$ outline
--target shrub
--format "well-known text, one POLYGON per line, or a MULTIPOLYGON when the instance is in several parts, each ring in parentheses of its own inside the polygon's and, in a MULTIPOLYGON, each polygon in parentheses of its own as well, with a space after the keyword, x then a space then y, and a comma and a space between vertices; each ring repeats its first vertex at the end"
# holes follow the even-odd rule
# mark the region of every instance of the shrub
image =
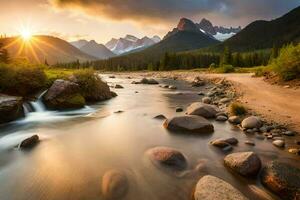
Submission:
POLYGON ((272 70, 277 74, 278 74, 281 79, 287 81, 292 80, 298 78, 300 78, 300 44, 296 45, 298 46, 289 45, 281 49, 279 55, 276 59, 272 60, 271 65, 272 70))
POLYGON ((82 70, 77 70, 71 78, 71 81, 75 82, 80 85, 81 93, 87 101, 99 101, 108 99, 113 97, 115 95, 110 90, 109 86, 104 82, 101 79, 95 72, 94 70, 90 69, 86 69, 82 70))
POLYGON ((247 112, 247 110, 242 104, 235 102, 231 104, 229 108, 230 109, 229 112, 233 115, 238 115, 236 116, 245 115, 247 112))
POLYGON ((235 68, 231 65, 223 65, 217 69, 217 72, 220 73, 230 73, 235 72, 235 68))
POLYGON ((25 62, 22 63, 16 63, 8 64, 0 63, 0 92, 3 92, 9 94, 21 96, 29 96, 34 94, 46 86, 46 76, 43 70, 43 66, 32 65, 25 62))

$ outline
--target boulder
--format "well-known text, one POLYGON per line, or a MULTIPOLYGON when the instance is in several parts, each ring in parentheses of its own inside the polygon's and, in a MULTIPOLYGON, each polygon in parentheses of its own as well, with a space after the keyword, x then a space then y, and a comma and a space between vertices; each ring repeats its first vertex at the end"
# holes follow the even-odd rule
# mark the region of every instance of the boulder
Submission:
POLYGON ((159 84, 156 80, 151 78, 151 79, 144 78, 139 82, 142 84, 147 84, 154 85, 159 84))
POLYGON ((276 141, 275 139, 272 143, 273 145, 277 147, 282 148, 286 145, 285 144, 284 140, 278 139, 276 141))
POLYGON ((186 168, 187 166, 187 162, 185 156, 179 151, 172 148, 166 147, 156 147, 147 151, 147 153, 152 162, 153 162, 156 164, 158 163, 164 166, 179 170, 182 170, 186 168))
POLYGON ((242 122, 242 118, 238 116, 233 116, 229 117, 228 121, 233 124, 240 124, 242 122))
POLYGON ((219 110, 216 106, 202 103, 192 103, 187 109, 187 114, 190 115, 196 115, 201 116, 207 118, 215 118, 217 113, 219 112, 219 110))
POLYGON ((0 124, 16 120, 20 118, 24 117, 23 102, 22 98, 21 97, 7 96, 9 95, 0 94, 0 124))
POLYGON ((262 125, 262 121, 260 120, 261 119, 255 116, 251 116, 247 118, 242 121, 242 127, 247 129, 260 128, 262 125))
POLYGON ((223 180, 219 178, 210 175, 206 175, 199 180, 196 186, 194 194, 194 199, 197 200, 247 200, 247 199, 244 195, 231 185, 223 180))
POLYGON ((218 140, 211 141, 210 144, 217 147, 222 148, 229 146, 231 145, 228 143, 223 139, 216 139, 218 140))
POLYGON ((211 133, 214 131, 214 127, 213 126, 209 121, 202 117, 198 116, 177 116, 179 117, 174 117, 170 119, 167 119, 164 123, 164 127, 170 130, 175 131, 186 131, 188 132, 200 134, 211 133))
POLYGON ((43 97, 43 101, 48 109, 57 110, 71 109, 80 108, 84 107, 85 103, 85 99, 84 98, 80 93, 80 89, 78 84, 68 81, 62 80, 58 79, 60 80, 56 80, 43 97))
POLYGON ((210 97, 204 97, 203 99, 202 97, 202 102, 206 104, 210 104, 212 102, 212 98, 210 97))
POLYGON ((274 161, 269 164, 263 168, 261 175, 261 181, 264 186, 279 196, 283 199, 290 200, 296 200, 300 199, 300 169, 288 164, 279 162, 278 161, 274 161))
POLYGON ((224 164, 228 167, 232 169, 234 171, 244 176, 249 176, 256 175, 259 171, 261 167, 261 161, 259 157, 253 152, 241 152, 237 153, 233 153, 228 155, 224 158, 224 164))
POLYGON ((236 138, 232 137, 232 138, 225 139, 224 141, 232 145, 237 145, 238 144, 238 140, 236 138))
POLYGON ((226 116, 220 115, 216 117, 216 121, 223 121, 221 122, 227 121, 228 118, 226 116))
POLYGON ((107 172, 106 172, 103 177, 102 180, 102 193, 106 200, 107 199, 120 199, 126 196, 127 193, 129 188, 129 182, 125 173, 121 171, 117 170, 111 170, 107 172))
POLYGON ((39 137, 38 135, 34 135, 22 141, 19 146, 21 149, 28 149, 34 147, 40 140, 39 141, 39 137))

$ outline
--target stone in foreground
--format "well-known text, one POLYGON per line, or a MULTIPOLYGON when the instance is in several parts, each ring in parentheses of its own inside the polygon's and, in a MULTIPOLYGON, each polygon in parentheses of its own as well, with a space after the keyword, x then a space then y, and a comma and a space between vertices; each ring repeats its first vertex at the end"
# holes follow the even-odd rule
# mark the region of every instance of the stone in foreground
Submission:
POLYGON ((234 153, 227 155, 224 159, 224 164, 231 169, 241 175, 246 176, 255 176, 259 171, 261 167, 261 161, 259 157, 253 152, 242 152, 238 153, 234 153))
POLYGON ((261 122, 260 118, 253 116, 251 116, 243 120, 241 125, 242 125, 243 128, 247 129, 260 128, 262 126, 262 122, 261 122))
POLYGON ((111 170, 107 172, 106 172, 103 177, 102 180, 102 193, 106 200, 107 199, 119 199, 123 198, 127 194, 129 187, 129 182, 125 173, 121 171, 115 170, 111 170))
POLYGON ((261 181, 263 185, 283 199, 290 200, 296 200, 300 199, 300 169, 297 168, 285 163, 281 163, 277 161, 273 161, 273 162, 264 167, 261 174, 261 181))
POLYGON ((247 198, 239 191, 231 185, 223 180, 219 178, 210 175, 206 175, 199 180, 196 186, 194 194, 194 199, 197 200, 247 200, 247 198))
POLYGON ((180 117, 176 117, 169 119, 167 119, 164 123, 164 127, 170 130, 175 131, 185 131, 193 133, 203 134, 207 133, 211 133, 214 131, 214 127, 213 126, 209 121, 202 117, 198 116, 178 116, 180 117))
POLYGON ((147 153, 149 156, 152 162, 153 162, 156 164, 158 163, 164 166, 179 170, 182 170, 186 168, 187 166, 187 162, 185 156, 179 151, 175 149, 167 147, 157 147, 150 149, 147 153))
POLYGON ((19 147, 22 149, 28 149, 34 147, 40 140, 39 141, 39 137, 38 135, 34 135, 22 141, 19 147))
POLYGON ((16 120, 20 118, 24 117, 23 102, 21 97, 17 97, 0 94, 0 124, 16 120))
POLYGON ((190 115, 194 115, 201 116, 207 118, 215 118, 217 113, 219 112, 219 110, 216 106, 197 102, 190 105, 187 109, 187 114, 190 115))

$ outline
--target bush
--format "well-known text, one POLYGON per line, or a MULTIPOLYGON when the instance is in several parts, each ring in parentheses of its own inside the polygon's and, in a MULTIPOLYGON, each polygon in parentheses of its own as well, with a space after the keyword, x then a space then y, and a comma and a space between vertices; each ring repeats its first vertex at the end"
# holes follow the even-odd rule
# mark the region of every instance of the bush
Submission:
POLYGON ((231 104, 229 108, 230 114, 239 116, 241 115, 245 115, 247 112, 247 110, 242 104, 234 102, 234 103, 231 104))
POLYGON ((289 45, 281 49, 278 58, 274 59, 271 63, 271 67, 272 69, 282 80, 287 81, 295 79, 300 78, 300 44, 296 45, 298 46, 289 45))
POLYGON ((34 94, 45 87, 46 83, 46 79, 47 79, 42 66, 32 65, 25 62, 21 63, 16 63, 8 64, 0 63, 0 92, 1 92, 13 95, 22 96, 29 96, 34 94))
POLYGON ((75 74, 71 77, 71 80, 79 85, 81 90, 81 93, 86 100, 89 101, 99 101, 108 99, 113 97, 115 95, 110 90, 109 86, 104 82, 101 79, 96 73, 95 75, 95 71, 91 69, 86 69, 82 70, 79 70, 73 73, 75 74))
POLYGON ((231 65, 223 65, 217 69, 217 72, 220 73, 230 73, 235 72, 235 68, 231 65))

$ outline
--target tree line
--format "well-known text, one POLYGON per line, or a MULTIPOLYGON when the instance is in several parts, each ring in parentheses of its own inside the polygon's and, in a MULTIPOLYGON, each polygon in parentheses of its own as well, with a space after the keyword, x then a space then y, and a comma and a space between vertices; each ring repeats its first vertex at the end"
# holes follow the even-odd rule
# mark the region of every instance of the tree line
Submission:
POLYGON ((7 48, 6 50, 1 42, 0 45, 0 64, 1 62, 4 63, 9 63, 10 58, 9 60, 9 54, 7 50, 7 48))

